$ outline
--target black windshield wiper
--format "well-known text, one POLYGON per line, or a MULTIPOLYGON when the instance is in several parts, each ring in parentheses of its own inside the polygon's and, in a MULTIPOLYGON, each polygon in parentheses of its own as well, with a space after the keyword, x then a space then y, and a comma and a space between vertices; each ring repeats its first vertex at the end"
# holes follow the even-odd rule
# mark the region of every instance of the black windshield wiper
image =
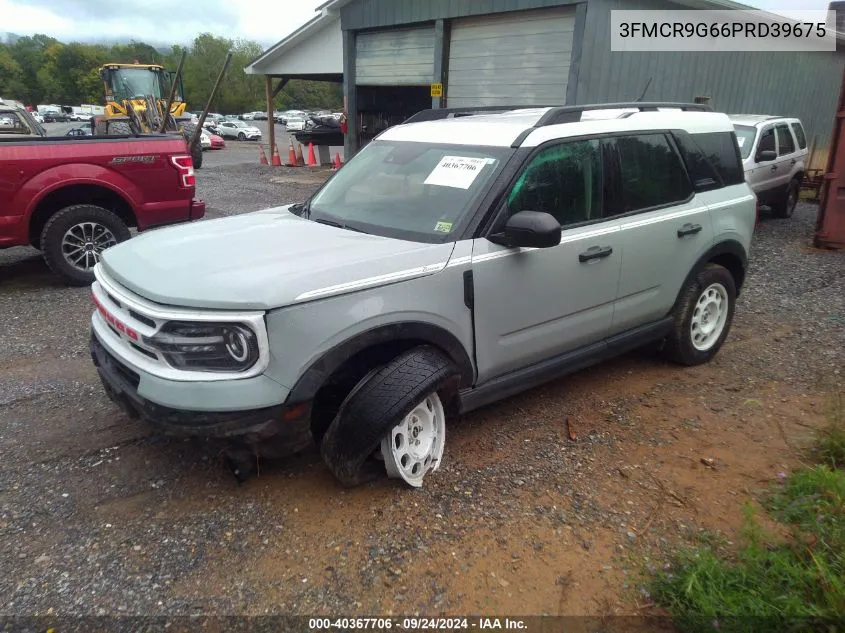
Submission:
POLYGON ((362 233, 363 231, 349 226, 349 225, 341 223, 336 221, 323 218, 313 220, 314 222, 334 227, 352 231, 362 233))

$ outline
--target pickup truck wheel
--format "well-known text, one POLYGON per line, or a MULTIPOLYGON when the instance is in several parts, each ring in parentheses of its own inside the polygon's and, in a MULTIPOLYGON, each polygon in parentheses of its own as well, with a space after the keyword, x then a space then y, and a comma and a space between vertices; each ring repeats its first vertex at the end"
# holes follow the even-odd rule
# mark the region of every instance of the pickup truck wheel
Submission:
POLYGON ((787 191, 782 200, 775 204, 771 205, 771 212, 774 217, 784 219, 789 218, 793 215, 799 196, 800 184, 797 179, 793 179, 788 186, 787 191))
POLYGON ((441 397, 444 386, 458 374, 457 367, 434 347, 418 347, 403 353, 384 366, 371 372, 361 380, 345 399, 322 441, 321 452, 326 465, 344 486, 356 486, 378 477, 386 467, 389 478, 400 478, 413 487, 421 487, 425 474, 439 468, 445 444, 445 413, 441 397))
POLYGON ((47 221, 41 234, 40 242, 46 262, 52 271, 63 279, 67 284, 82 286, 91 284, 94 280, 93 268, 99 261, 103 250, 130 238, 129 229, 119 217, 107 209, 93 205, 82 204, 66 207, 55 214, 47 221))
POLYGON ((710 263, 703 268, 681 293, 674 312, 674 326, 667 339, 664 351, 668 358, 678 363, 690 366, 706 363, 717 353, 729 333, 735 309, 736 289, 733 277, 727 269, 719 265, 710 263))

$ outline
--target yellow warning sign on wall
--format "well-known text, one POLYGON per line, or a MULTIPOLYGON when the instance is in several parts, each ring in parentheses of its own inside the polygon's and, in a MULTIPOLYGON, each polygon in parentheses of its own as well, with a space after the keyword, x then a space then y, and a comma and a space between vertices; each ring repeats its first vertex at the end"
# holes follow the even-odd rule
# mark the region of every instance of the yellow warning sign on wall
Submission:
POLYGON ((431 86, 431 97, 442 97, 443 93, 443 83, 432 83, 431 86))

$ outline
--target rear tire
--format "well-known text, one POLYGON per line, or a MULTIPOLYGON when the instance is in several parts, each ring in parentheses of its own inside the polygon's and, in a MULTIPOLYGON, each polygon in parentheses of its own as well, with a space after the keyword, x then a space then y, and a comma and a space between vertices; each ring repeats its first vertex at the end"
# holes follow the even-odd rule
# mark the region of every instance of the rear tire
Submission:
POLYGON ((106 134, 110 136, 121 136, 125 135, 130 137, 133 133, 130 123, 126 121, 113 121, 107 124, 107 129, 106 134))
POLYGON ((49 219, 42 230, 40 241, 46 263, 52 271, 69 285, 78 286, 90 285, 94 280, 93 267, 100 258, 100 253, 107 248, 130 238, 130 232, 125 223, 114 213, 104 208, 93 205, 83 204, 70 206, 60 210, 49 219), (77 264, 72 263, 79 257, 77 264))
MULTIPOLYGON (((384 472, 384 467, 373 455, 386 436, 392 437, 393 430, 404 422, 409 414, 434 396, 438 402, 447 394, 439 393, 458 372, 454 364, 434 347, 418 347, 401 354, 386 365, 367 374, 347 396, 322 440, 321 451, 324 462, 342 485, 349 487, 359 485, 376 478, 384 472)), ((425 473, 439 466, 439 454, 434 462, 429 461, 418 482, 410 485, 419 486, 425 473)), ((442 454, 442 436, 439 449, 442 454)))
POLYGON ((238 133, 237 139, 240 141, 245 141, 246 139, 246 135, 242 132, 240 133, 238 133))
POLYGON ((688 284, 682 291, 674 310, 674 325, 666 341, 663 351, 668 358, 680 364, 690 366, 706 363, 714 357, 722 345, 729 332, 735 310, 736 288, 733 277, 727 269, 717 264, 708 263, 688 284))
POLYGON ((202 147, 199 141, 192 149, 191 153, 194 169, 201 169, 202 167, 204 157, 202 147))
POLYGON ((793 214, 797 204, 800 187, 799 179, 792 179, 789 184, 782 200, 775 204, 771 204, 771 210, 773 217, 783 219, 790 218, 793 214))

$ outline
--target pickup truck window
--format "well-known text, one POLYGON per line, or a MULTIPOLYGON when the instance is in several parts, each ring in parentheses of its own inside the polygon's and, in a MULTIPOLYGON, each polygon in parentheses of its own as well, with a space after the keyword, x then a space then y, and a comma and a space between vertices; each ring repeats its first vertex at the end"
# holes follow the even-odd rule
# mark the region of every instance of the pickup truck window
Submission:
POLYGON ((19 135, 28 135, 32 134, 29 127, 18 113, 13 111, 8 111, 6 112, 0 112, 0 134, 19 135))
POLYGON ((381 236, 431 243, 454 241, 454 233, 476 199, 513 151, 509 148, 437 144, 391 141, 373 141, 331 179, 313 198, 303 214, 311 219, 381 236))

